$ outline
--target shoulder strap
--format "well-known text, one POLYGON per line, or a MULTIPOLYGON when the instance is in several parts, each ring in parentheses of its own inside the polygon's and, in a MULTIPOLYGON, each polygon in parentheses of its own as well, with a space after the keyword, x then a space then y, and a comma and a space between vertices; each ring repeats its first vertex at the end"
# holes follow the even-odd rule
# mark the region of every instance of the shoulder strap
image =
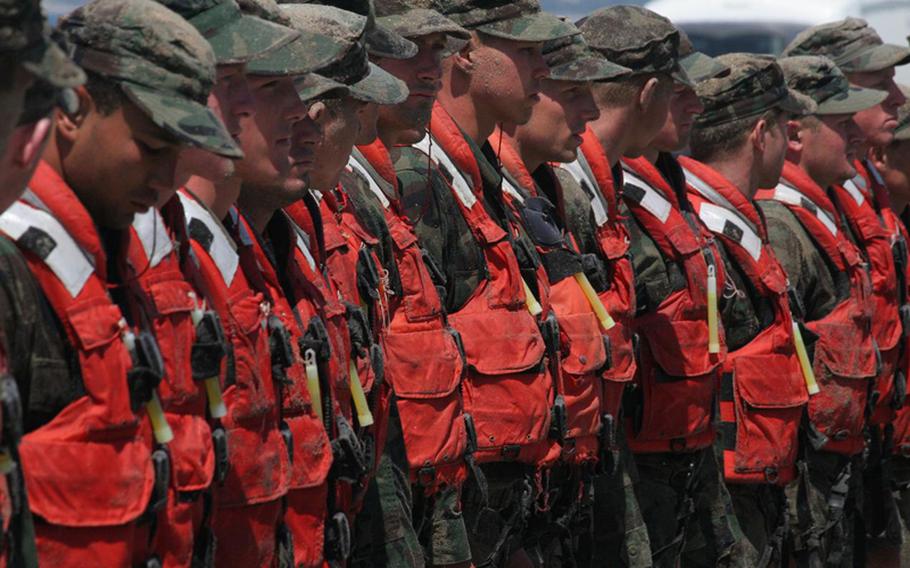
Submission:
POLYGON ((167 230, 162 217, 156 208, 152 207, 145 213, 135 215, 132 227, 145 253, 150 268, 157 266, 164 259, 175 250, 174 245, 167 230))
POLYGON ((740 245, 756 262, 760 259, 762 252, 762 240, 749 224, 745 223, 741 216, 726 208, 709 202, 703 202, 698 208, 698 214, 703 223, 714 233, 719 234, 740 245))
POLYGON ((834 238, 838 235, 838 228, 834 219, 830 217, 826 211, 800 192, 784 183, 780 183, 776 187, 773 194, 773 199, 785 204, 804 209, 813 214, 834 238))
POLYGON ((624 198, 625 197, 636 203, 655 217, 662 223, 666 223, 672 208, 672 203, 633 172, 625 170, 625 179, 623 189, 624 198))
POLYGON ((563 169, 571 175, 589 198, 595 222, 599 228, 605 225, 608 219, 605 205, 603 202, 603 197, 595 188, 596 185, 594 176, 587 164, 581 151, 579 151, 577 160, 572 162, 559 164, 559 167, 563 169))
POLYGON ((229 236, 219 222, 213 218, 210 212, 193 198, 179 194, 184 207, 189 237, 201 245, 217 266, 225 283, 229 288, 232 283, 239 265, 239 257, 229 236))

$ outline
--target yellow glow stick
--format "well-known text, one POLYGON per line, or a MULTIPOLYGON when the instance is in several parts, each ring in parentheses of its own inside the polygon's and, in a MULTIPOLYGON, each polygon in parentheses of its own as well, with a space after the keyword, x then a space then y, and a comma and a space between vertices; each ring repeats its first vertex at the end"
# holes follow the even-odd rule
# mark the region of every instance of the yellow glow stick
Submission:
POLYGON ((531 315, 536 317, 542 313, 542 308, 526 282, 522 276, 522 282, 525 295, 525 301, 527 308, 531 315))
POLYGON ((603 330, 608 330, 615 326, 615 322, 608 312, 593 288, 593 287, 584 272, 577 272, 574 276, 581 288, 595 314, 598 319, 603 330))
POLYGON ((718 311, 716 270, 715 266, 712 264, 708 266, 707 287, 707 315, 709 331, 709 353, 715 354, 720 352, 719 341, 719 334, 718 311))
MULTIPOLYGON (((207 397, 209 412, 212 418, 221 418, 227 415, 226 405, 223 400, 220 382, 218 377, 205 378, 203 382, 207 397)), ((204 315, 204 311, 199 307, 195 307, 191 314, 194 327, 198 326, 204 315)))
POLYGON ((817 394, 820 390, 815 377, 813 368, 808 356, 802 336, 797 322, 793 320, 792 326, 795 347, 806 385, 809 395, 817 394))
POLYGON ((374 420, 361 383, 357 369, 355 360, 352 358, 349 365, 350 389, 358 418, 358 422, 362 428, 373 424, 374 420))
POLYGON ((304 354, 304 358, 307 383, 307 387, 313 408, 321 422, 323 419, 322 399, 318 368, 316 361, 315 351, 312 349, 307 349, 304 354))
POLYGON ((155 439, 158 444, 165 444, 169 442, 173 439, 173 432, 167 421, 159 398, 157 392, 153 392, 151 398, 146 404, 146 409, 151 422, 155 439))

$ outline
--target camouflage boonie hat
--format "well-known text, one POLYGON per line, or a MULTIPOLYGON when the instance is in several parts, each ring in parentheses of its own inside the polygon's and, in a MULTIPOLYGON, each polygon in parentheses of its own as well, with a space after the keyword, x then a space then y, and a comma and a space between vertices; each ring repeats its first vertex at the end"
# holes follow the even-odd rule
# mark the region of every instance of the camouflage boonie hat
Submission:
POLYGON ((910 48, 893 44, 885 44, 875 30, 869 26, 865 20, 857 18, 847 18, 840 21, 813 26, 799 33, 783 51, 782 56, 817 55, 828 57, 845 73, 876 71, 910 62, 910 48))
POLYGON ((744 53, 735 53, 718 56, 717 61, 729 70, 727 74, 701 81, 695 89, 704 107, 703 113, 696 118, 696 123, 702 127, 715 126, 742 119, 758 117, 770 110, 777 109, 796 115, 808 114, 814 111, 814 103, 807 97, 799 94, 788 87, 783 70, 775 61, 773 57, 744 53))
POLYGON ((84 74, 52 39, 38 0, 0 0, 0 58, 11 58, 20 63, 25 70, 38 79, 46 81, 57 87, 72 87, 82 84, 85 80, 84 74))
MULTIPOLYGON (((272 22, 288 26, 300 33, 299 37, 291 42, 249 62, 246 68, 247 74, 262 76, 293 76, 308 73, 337 61, 344 56, 348 46, 344 41, 338 39, 328 30, 323 28, 309 17, 308 5, 296 4, 286 4, 279 6, 272 0, 241 0, 241 7, 245 12, 258 15, 272 22)), ((362 24, 365 30, 366 22, 364 17, 362 24)))
POLYGON ((242 157, 242 153, 220 120, 205 104, 215 81, 215 57, 209 44, 194 27, 174 12, 151 0, 95 0, 89 4, 81 7, 62 20, 59 27, 73 53, 74 60, 85 69, 116 82, 124 94, 157 125, 183 142, 232 158, 242 157))
POLYGON ((419 37, 435 33, 444 33, 457 39, 466 40, 470 38, 470 32, 442 14, 438 8, 438 2, 434 0, 375 0, 374 4, 377 24, 393 31, 407 38, 419 37))
POLYGON ((252 15, 243 14, 239 5, 235 0, 157 0, 188 20, 211 44, 218 64, 244 63, 292 41, 301 34, 289 28, 252 15))
POLYGON ((898 124, 894 131, 894 141, 905 141, 910 140, 910 86, 900 84, 898 85, 902 92, 908 100, 898 109, 898 124))
POLYGON ((672 76, 674 80, 687 86, 694 87, 693 83, 679 64, 679 49, 680 37, 678 29, 666 18, 650 10, 636 6, 614 6, 600 9, 580 21, 578 25, 587 44, 610 61, 628 68, 636 75, 650 73, 666 73, 672 76))
POLYGON ((578 34, 579 30, 567 22, 551 14, 542 11, 537 0, 445 0, 440 7, 440 11, 465 29, 509 40, 535 42, 540 42, 578 34))
POLYGON ((593 81, 608 81, 631 75, 631 70, 612 63, 588 48, 581 35, 576 35, 545 42, 542 49, 543 57, 550 69, 549 80, 582 82, 593 81))
POLYGON ((297 82, 298 93, 303 101, 346 86, 348 95, 359 100, 384 105, 401 103, 407 98, 408 90, 404 83, 379 67, 369 62, 365 40, 368 18, 352 12, 325 5, 284 5, 284 9, 293 9, 296 16, 313 26, 345 46, 345 52, 339 60, 313 72, 318 77, 309 77, 297 82))
POLYGON ((715 77, 730 70, 727 66, 721 63, 716 59, 696 50, 684 30, 678 29, 680 36, 679 51, 680 65, 692 82, 697 83, 704 80, 715 77))
POLYGON ((826 57, 805 55, 780 58, 778 62, 784 72, 788 85, 793 89, 813 99, 817 107, 813 114, 823 115, 842 114, 852 114, 879 104, 888 96, 887 92, 866 88, 851 86, 847 78, 834 62, 826 57))

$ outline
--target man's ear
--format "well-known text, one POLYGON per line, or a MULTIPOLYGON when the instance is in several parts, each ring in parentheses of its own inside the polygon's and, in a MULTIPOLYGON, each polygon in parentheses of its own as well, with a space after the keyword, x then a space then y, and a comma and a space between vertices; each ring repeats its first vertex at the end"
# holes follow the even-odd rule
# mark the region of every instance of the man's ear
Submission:
POLYGON ((873 146, 868 150, 867 157, 877 169, 882 171, 888 169, 887 147, 873 146))
POLYGON ((94 103, 91 96, 83 85, 71 90, 70 100, 67 101, 70 108, 56 108, 54 112, 54 120, 56 133, 71 142, 76 138, 76 134, 88 115, 94 107, 94 103))
POLYGON ((480 46, 480 39, 476 33, 471 36, 470 40, 465 43, 460 50, 452 54, 450 58, 454 67, 464 73, 469 75, 473 73, 475 69, 475 64, 474 59, 477 51, 480 46))
POLYGON ((799 156, 803 149, 803 134, 802 136, 803 129, 799 121, 790 119, 787 123, 788 149, 788 153, 792 152, 799 156))
POLYGON ((660 79, 657 77, 650 77, 644 84, 639 91, 638 102, 639 109, 643 114, 647 112, 657 99, 658 93, 660 86, 660 79))
POLYGON ((750 139, 754 149, 759 153, 763 153, 767 147, 767 137, 771 134, 768 123, 763 117, 755 124, 750 134, 750 139))
POLYGON ((14 135, 13 141, 15 152, 13 159, 16 166, 24 169, 30 167, 40 156, 52 126, 52 121, 50 117, 45 117, 33 123, 19 127, 14 135))

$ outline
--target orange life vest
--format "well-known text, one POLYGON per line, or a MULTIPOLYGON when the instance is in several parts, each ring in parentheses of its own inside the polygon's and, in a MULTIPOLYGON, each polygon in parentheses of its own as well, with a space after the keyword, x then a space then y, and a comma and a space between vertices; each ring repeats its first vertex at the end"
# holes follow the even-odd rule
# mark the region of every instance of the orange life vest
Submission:
POLYGON ((673 291, 659 304, 633 319, 633 327, 642 339, 637 380, 640 398, 635 407, 639 416, 626 416, 631 450, 636 453, 698 450, 710 446, 714 440, 714 407, 722 364, 726 353, 723 334, 718 332, 717 352, 712 354, 709 345, 711 331, 708 324, 710 279, 715 277, 717 290, 723 289, 723 269, 711 235, 694 216, 682 210, 678 196, 656 167, 643 157, 632 160, 623 160, 624 174, 623 197, 636 221, 654 242, 666 262, 675 264, 685 276, 685 286, 673 291))
POLYGON ((720 392, 720 427, 724 444, 724 473, 727 481, 737 483, 766 483, 785 485, 795 478, 799 427, 808 396, 794 341, 793 322, 788 296, 789 282, 768 243, 764 222, 754 205, 722 175, 705 164, 685 157, 679 159, 686 177, 689 198, 703 223, 722 243, 730 259, 745 277, 755 298, 767 301, 773 310, 773 320, 745 345, 728 353, 723 368, 720 392))
POLYGON ((850 293, 830 313, 818 320, 805 322, 808 329, 818 336, 814 351, 813 366, 821 391, 810 398, 808 406, 811 425, 822 437, 817 443, 821 450, 853 456, 864 448, 863 429, 869 382, 876 374, 876 354, 871 330, 872 306, 870 281, 859 252, 843 233, 834 205, 823 190, 793 163, 787 162, 784 167, 781 183, 774 189, 761 190, 755 195, 755 200, 774 200, 783 204, 793 213, 832 267, 835 279, 844 279, 850 293))

